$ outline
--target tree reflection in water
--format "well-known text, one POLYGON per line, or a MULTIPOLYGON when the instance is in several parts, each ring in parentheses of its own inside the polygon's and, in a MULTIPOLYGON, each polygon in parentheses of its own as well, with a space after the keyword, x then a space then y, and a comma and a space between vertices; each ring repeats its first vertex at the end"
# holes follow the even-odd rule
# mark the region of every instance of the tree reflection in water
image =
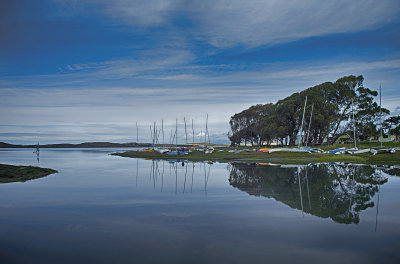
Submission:
POLYGON ((229 168, 230 172, 229 183, 234 187, 246 192, 251 195, 272 198, 289 206, 322 218, 329 218, 338 223, 351 224, 358 224, 360 220, 359 213, 368 208, 374 206, 374 196, 379 190, 379 186, 385 184, 388 180, 386 172, 393 174, 397 172, 396 170, 363 165, 314 164, 312 165, 288 165, 272 166, 256 164, 240 163, 231 163, 229 168))

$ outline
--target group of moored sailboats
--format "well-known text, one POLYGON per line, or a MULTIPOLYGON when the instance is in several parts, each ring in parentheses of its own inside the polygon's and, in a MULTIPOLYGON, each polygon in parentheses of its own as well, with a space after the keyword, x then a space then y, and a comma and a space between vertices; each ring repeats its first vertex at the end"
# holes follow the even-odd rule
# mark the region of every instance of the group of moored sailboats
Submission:
MULTIPOLYGON (((163 119, 162 122, 161 129, 158 129, 155 121, 153 127, 150 125, 151 138, 152 143, 152 147, 142 150, 148 152, 156 152, 162 154, 166 154, 171 156, 178 155, 185 155, 189 154, 192 150, 202 151, 207 154, 214 152, 214 148, 206 146, 210 143, 210 138, 208 130, 208 115, 207 113, 206 124, 206 131, 204 137, 206 145, 204 146, 198 144, 196 149, 194 131, 193 118, 192 121, 192 131, 193 143, 189 143, 194 147, 188 147, 188 134, 187 129, 186 118, 184 118, 185 132, 186 143, 184 147, 178 147, 178 119, 176 119, 175 132, 171 130, 171 134, 169 147, 166 146, 164 139, 164 130, 163 119), (160 134, 162 134, 162 142, 160 145, 159 138, 160 134), (175 145, 174 150, 171 147, 171 145, 175 145), (208 136, 208 141, 206 140, 208 136)), ((138 128, 136 122, 137 140, 138 142, 138 128)), ((201 131, 200 135, 201 137, 203 133, 201 131)))

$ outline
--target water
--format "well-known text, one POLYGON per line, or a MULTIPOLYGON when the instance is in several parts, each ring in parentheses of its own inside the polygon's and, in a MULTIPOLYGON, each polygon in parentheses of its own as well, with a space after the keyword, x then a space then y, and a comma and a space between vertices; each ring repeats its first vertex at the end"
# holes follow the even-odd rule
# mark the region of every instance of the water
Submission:
POLYGON ((27 182, 0 184, 0 263, 261 263, 272 262, 377 263, 398 263, 400 256, 400 176, 399 169, 394 167, 353 166, 325 164, 305 166, 266 166, 262 164, 188 163, 146 160, 125 158, 107 155, 112 152, 122 150, 102 149, 41 149, 39 163, 30 149, 0 149, 0 163, 20 165, 35 165, 57 169, 59 173, 27 182))

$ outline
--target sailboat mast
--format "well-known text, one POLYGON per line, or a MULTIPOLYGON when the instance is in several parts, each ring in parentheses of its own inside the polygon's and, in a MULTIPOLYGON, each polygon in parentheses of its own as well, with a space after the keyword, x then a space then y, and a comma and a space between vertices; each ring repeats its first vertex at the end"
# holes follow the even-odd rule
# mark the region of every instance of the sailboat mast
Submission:
POLYGON ((312 104, 312 106, 310 118, 308 130, 307 134, 306 143, 306 147, 308 146, 308 142, 309 136, 311 125, 313 112, 313 108, 314 104, 312 104))
POLYGON ((177 143, 178 139, 178 133, 177 135, 178 129, 178 120, 176 117, 176 133, 175 131, 176 135, 176 147, 177 149, 178 141, 177 143))
POLYGON ((353 129, 354 143, 356 150, 357 148, 356 133, 355 119, 354 114, 354 101, 352 98, 352 109, 353 125, 353 129))
POLYGON ((162 144, 164 145, 165 144, 164 139, 164 135, 163 122, 163 118, 162 120, 162 133, 163 139, 162 144))
POLYGON ((381 96, 381 84, 380 86, 380 93, 379 91, 380 97, 380 119, 381 123, 380 121, 381 125, 381 140, 380 138, 381 148, 383 144, 383 134, 382 119, 382 112, 381 103, 382 105, 381 96))
POLYGON ((154 129, 153 138, 154 136, 153 141, 153 149, 155 146, 157 134, 155 133, 157 133, 156 130, 156 123, 154 120, 154 124, 153 131, 154 129))
POLYGON ((186 141, 186 145, 187 143, 187 131, 186 120, 184 116, 185 133, 186 141))
POLYGON ((194 140, 194 131, 193 118, 192 120, 192 131, 193 143, 193 145, 195 141, 194 140))
POLYGON ((150 125, 151 139, 153 142, 153 133, 152 126, 150 125))
POLYGON ((209 142, 208 127, 208 114, 207 112, 206 123, 206 127, 205 140, 206 144, 207 142, 207 135, 208 137, 208 144, 209 142))
POLYGON ((138 126, 136 121, 136 127, 137 141, 136 140, 137 144, 139 142, 138 139, 138 126))
POLYGON ((298 145, 298 148, 300 148, 302 138, 303 126, 305 113, 307 101, 307 97, 306 95, 305 102, 303 112, 301 127, 300 132, 300 137, 298 145))

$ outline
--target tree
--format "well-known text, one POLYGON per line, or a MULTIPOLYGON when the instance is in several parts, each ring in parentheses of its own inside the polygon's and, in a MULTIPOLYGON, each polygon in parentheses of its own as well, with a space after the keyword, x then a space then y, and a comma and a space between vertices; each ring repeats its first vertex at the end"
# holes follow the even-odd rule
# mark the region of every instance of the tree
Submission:
POLYGON ((368 139, 371 136, 375 136, 378 134, 377 125, 381 117, 381 111, 383 115, 391 114, 389 110, 385 108, 380 109, 380 108, 376 102, 373 102, 373 97, 377 96, 378 93, 367 88, 359 87, 357 90, 358 94, 357 101, 357 112, 355 116, 356 122, 356 126, 360 137, 364 140, 368 139))
POLYGON ((386 119, 383 123, 383 128, 389 130, 387 131, 391 134, 397 135, 400 135, 400 115, 396 116, 393 116, 386 119))
MULTIPOLYGON (((289 145, 294 145, 300 129, 305 98, 309 98, 305 114, 305 120, 304 131, 306 131, 310 122, 312 123, 309 134, 309 142, 316 144, 322 144, 326 138, 330 138, 330 145, 341 135, 345 132, 353 130, 352 114, 354 110, 356 122, 356 126, 358 134, 365 139, 372 135, 376 135, 377 131, 377 126, 380 116, 380 109, 374 99, 377 93, 363 86, 363 76, 357 76, 351 75, 340 78, 334 82, 326 82, 307 89, 299 93, 295 93, 279 101, 275 104, 257 105, 251 107, 231 117, 230 123, 231 129, 229 136, 232 145, 240 144, 242 141, 260 145, 265 142, 270 145, 272 141, 279 141, 282 145, 284 141, 289 140, 289 145), (311 121, 311 105, 314 105, 313 110, 313 115, 311 121)), ((389 114, 389 110, 382 108, 382 114, 389 114)))

